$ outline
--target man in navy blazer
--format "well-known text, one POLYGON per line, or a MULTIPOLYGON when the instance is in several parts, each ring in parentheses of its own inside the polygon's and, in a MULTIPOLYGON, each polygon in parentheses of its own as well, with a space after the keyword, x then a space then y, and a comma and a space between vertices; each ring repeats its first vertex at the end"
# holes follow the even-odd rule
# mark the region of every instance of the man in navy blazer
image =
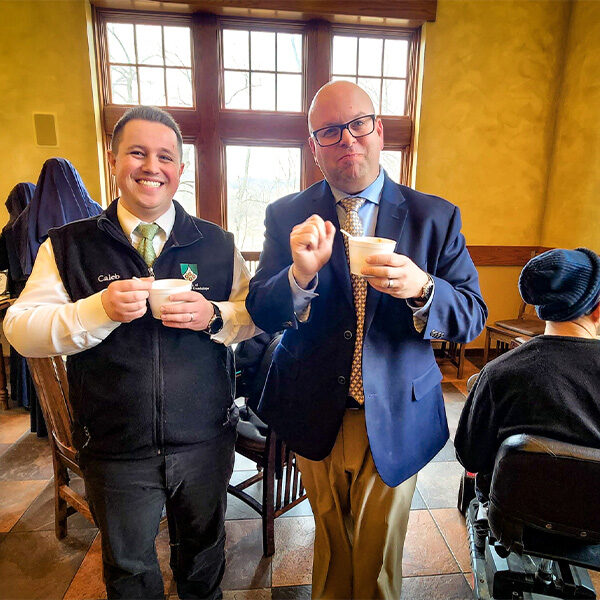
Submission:
POLYGON ((353 83, 342 81, 326 84, 316 95, 309 111, 310 147, 326 180, 270 204, 267 209, 265 240, 258 270, 250 285, 247 307, 255 323, 266 332, 286 330, 276 350, 259 408, 260 415, 295 451, 316 521, 313 598, 400 598, 402 550, 417 472, 437 454, 449 437, 440 383, 442 377, 434 359, 430 339, 469 342, 481 332, 488 314, 479 289, 478 276, 462 237, 459 209, 442 199, 395 184, 378 165, 383 142, 383 126, 367 94, 353 83), (365 234, 396 240, 395 252, 372 257, 362 272, 368 279, 364 324, 358 324, 350 272, 340 229, 348 221, 345 198, 363 198, 358 213, 365 234))

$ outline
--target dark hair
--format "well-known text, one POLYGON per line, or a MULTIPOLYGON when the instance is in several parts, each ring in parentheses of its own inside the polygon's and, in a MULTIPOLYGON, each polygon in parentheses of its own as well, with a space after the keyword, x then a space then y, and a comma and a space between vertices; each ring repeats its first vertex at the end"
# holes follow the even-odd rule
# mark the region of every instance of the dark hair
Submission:
POLYGON ((176 135, 180 159, 182 158, 183 144, 182 134, 178 125, 171 115, 167 112, 157 107, 140 105, 128 109, 117 122, 114 127, 112 135, 111 147, 112 153, 117 153, 123 129, 127 122, 134 120, 142 120, 160 123, 168 127, 174 131, 176 135))

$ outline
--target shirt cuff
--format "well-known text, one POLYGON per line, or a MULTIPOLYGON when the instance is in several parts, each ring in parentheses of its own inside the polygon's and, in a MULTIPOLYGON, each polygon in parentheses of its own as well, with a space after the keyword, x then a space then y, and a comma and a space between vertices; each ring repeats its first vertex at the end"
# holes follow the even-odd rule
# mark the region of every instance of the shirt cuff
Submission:
POLYGON ((101 298, 103 291, 82 299, 77 302, 77 314, 83 330, 102 340, 106 338, 110 333, 120 325, 120 322, 114 321, 109 318, 102 303, 101 298))
POLYGON ((292 266, 289 267, 288 273, 288 277, 292 294, 293 306, 294 312, 300 321, 303 321, 307 319, 310 306, 312 299, 319 296, 319 294, 315 292, 318 284, 318 274, 311 282, 309 289, 304 289, 299 286, 294 277, 292 271, 292 266))
POLYGON ((413 323, 417 331, 421 333, 426 327, 430 309, 435 292, 435 284, 434 282, 430 296, 427 301, 423 306, 416 306, 409 298, 405 301, 413 313, 413 323))

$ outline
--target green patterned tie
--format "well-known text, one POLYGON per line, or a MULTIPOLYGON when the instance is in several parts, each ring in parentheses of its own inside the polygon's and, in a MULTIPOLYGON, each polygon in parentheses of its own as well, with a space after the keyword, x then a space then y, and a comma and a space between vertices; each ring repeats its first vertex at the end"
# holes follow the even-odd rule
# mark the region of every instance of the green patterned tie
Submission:
POLYGON ((153 245, 153 239, 160 228, 156 223, 146 224, 141 223, 135 228, 134 232, 142 238, 137 247, 137 250, 145 261, 148 267, 152 266, 156 258, 156 254, 153 245))

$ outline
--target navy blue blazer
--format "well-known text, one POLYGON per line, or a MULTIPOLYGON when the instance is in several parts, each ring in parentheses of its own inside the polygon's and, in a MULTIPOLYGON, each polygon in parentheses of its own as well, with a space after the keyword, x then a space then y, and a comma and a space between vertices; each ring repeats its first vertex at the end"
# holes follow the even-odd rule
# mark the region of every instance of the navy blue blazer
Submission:
MULTIPOLYGON (((418 334, 413 325, 412 312, 406 302, 368 287, 365 319, 362 363, 367 431, 371 450, 377 470, 385 483, 394 486, 409 478, 431 460, 445 444, 449 436, 440 383, 442 376, 436 364, 430 340, 440 338, 457 342, 469 342, 482 332, 487 314, 478 283, 478 275, 465 245, 459 209, 445 200, 397 185, 386 176, 379 207, 376 235, 397 240, 395 252, 408 256, 435 279, 435 291, 425 331, 418 334)), ((332 193, 327 182, 321 181, 303 192, 282 198, 267 207, 265 241, 256 275, 251 282, 246 304, 255 323, 266 332, 286 330, 275 352, 259 408, 259 414, 294 451, 311 460, 320 460, 330 454, 343 417, 348 392, 356 326, 356 318, 348 266, 332 193), (309 320, 300 323, 294 313, 288 273, 292 260, 289 243, 290 230, 314 213, 335 224, 336 230, 331 259, 318 274, 317 297, 311 301, 309 320)))

